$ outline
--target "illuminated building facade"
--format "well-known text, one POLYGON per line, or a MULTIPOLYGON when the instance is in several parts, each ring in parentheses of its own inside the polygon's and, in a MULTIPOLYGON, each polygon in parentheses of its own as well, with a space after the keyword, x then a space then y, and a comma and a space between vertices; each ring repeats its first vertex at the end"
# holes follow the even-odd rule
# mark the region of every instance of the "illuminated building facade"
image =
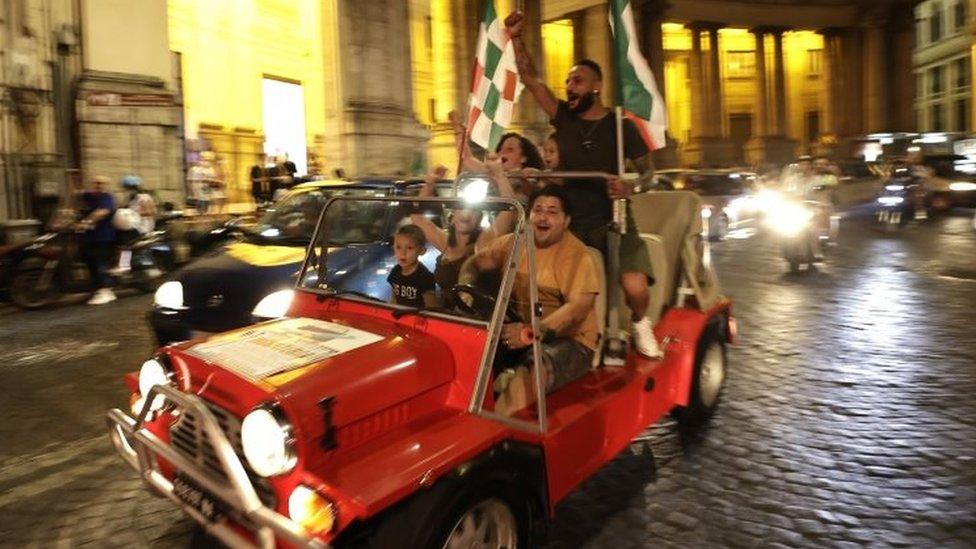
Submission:
POLYGON ((975 3, 971 0, 926 0, 915 8, 916 32, 916 44, 914 56, 914 74, 916 82, 916 111, 919 131, 949 131, 970 133, 973 129, 972 110, 972 49, 973 41, 972 12, 975 3))

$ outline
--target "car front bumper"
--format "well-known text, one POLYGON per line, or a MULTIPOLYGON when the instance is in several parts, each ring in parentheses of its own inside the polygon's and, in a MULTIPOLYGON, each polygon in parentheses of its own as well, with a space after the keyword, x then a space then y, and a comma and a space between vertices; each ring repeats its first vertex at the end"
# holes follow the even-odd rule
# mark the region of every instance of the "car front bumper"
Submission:
POLYGON ((231 547, 273 548, 281 541, 296 547, 326 549, 330 546, 313 537, 291 519, 264 505, 239 458, 216 418, 198 396, 182 392, 174 388, 157 385, 146 395, 145 404, 137 419, 118 409, 109 410, 106 420, 111 439, 116 450, 126 463, 138 472, 145 483, 152 491, 168 498, 213 535, 231 547), (219 459, 221 468, 227 478, 219 478, 186 457, 146 428, 149 405, 158 394, 179 408, 192 410, 193 414, 202 421, 204 429, 219 459), (213 520, 179 495, 180 488, 159 469, 159 458, 171 464, 179 471, 219 500, 222 505, 234 512, 234 516, 243 519, 239 525, 251 533, 253 537, 245 535, 225 519, 213 520))

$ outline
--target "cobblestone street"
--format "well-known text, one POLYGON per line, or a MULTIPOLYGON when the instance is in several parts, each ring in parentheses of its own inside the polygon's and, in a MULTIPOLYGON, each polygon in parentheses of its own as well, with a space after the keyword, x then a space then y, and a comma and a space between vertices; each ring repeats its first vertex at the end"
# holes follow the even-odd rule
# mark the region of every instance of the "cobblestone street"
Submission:
MULTIPOLYGON (((670 421, 652 428, 646 444, 635 444, 559 507, 547 547, 845 547, 852 546, 973 547, 976 543, 976 239, 969 215, 939 218, 891 235, 880 234, 865 217, 844 220, 839 246, 829 249, 825 265, 814 271, 790 275, 774 241, 762 234, 730 239, 711 248, 724 291, 734 299, 740 334, 738 344, 729 350, 730 370, 721 407, 707 429, 694 436, 681 436, 670 421)), ((100 308, 74 304, 30 314, 0 308, 0 491, 0 546, 186 547, 193 525, 167 502, 148 495, 134 473, 114 454, 103 424, 106 410, 127 405, 121 374, 136 369, 153 348, 144 316, 152 297, 136 294, 100 308)))

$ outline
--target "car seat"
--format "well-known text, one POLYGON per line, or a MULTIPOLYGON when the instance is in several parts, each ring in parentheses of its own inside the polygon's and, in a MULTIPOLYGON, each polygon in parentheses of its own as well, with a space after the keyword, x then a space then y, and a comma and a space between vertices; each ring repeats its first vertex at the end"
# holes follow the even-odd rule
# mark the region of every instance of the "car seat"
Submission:
POLYGON ((598 351, 594 353, 593 360, 591 365, 594 369, 602 363, 599 348, 603 341, 606 328, 607 292, 607 283, 604 265, 604 260, 600 251, 591 247, 586 247, 593 262, 598 282, 598 286, 601 290, 596 296, 594 304, 594 308, 597 320, 598 344, 598 351))
MULTIPOLYGON (((701 200, 697 194, 687 191, 657 191, 634 195, 631 200, 631 209, 634 219, 651 259, 655 283, 650 289, 650 299, 646 314, 656 324, 668 307, 684 305, 687 297, 694 296, 698 308, 706 309, 712 306, 720 296, 717 279, 712 268, 704 262, 703 224, 701 214, 701 200)), ((622 315, 629 314, 625 306, 621 303, 622 315)), ((620 325, 629 326, 629 318, 620 325)))

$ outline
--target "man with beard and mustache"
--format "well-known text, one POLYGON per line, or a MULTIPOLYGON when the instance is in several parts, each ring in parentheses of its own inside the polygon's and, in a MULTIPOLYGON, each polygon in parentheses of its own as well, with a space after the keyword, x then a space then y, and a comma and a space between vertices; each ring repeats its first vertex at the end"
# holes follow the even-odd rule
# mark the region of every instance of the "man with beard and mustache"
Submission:
MULTIPOLYGON (((559 100, 541 79, 521 37, 525 19, 521 12, 515 11, 506 18, 505 25, 512 39, 521 80, 547 115, 556 130, 555 134, 560 156, 560 171, 596 171, 614 174, 618 172, 616 129, 616 116, 601 103, 602 71, 598 63, 585 58, 571 68, 566 79, 566 101, 559 100)), ((658 357, 662 354, 652 331, 653 326, 646 313, 650 298, 648 288, 653 281, 650 257, 639 235, 628 205, 626 231, 620 238, 620 281, 633 324, 633 339, 636 350, 647 357, 658 357)), ((583 242, 607 255, 607 238, 613 210, 612 199, 628 198, 633 188, 629 182, 614 177, 610 179, 565 179, 564 185, 571 205, 575 211, 570 228, 583 242)), ((624 120, 622 131, 624 142, 624 155, 641 174, 640 181, 650 180, 653 175, 653 165, 649 152, 636 127, 628 120, 624 120)))

